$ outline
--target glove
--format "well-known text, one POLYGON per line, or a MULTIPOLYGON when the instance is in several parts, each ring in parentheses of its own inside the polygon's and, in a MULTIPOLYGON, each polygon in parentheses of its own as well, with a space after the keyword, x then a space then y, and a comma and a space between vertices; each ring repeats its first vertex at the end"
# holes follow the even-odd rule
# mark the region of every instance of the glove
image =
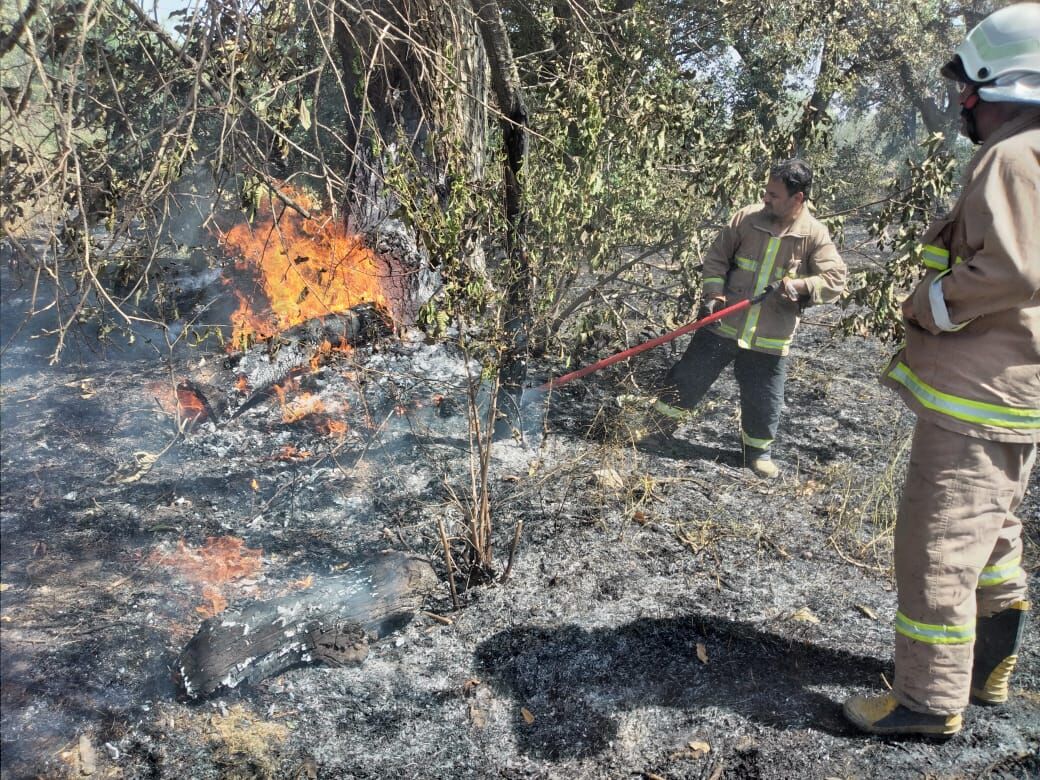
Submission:
POLYGON ((702 300, 700 307, 697 312, 696 319, 700 320, 715 313, 725 307, 727 301, 722 297, 717 296, 712 298, 702 300))
POLYGON ((786 300, 797 303, 808 303, 808 292, 801 292, 793 280, 785 277, 782 281, 782 285, 781 294, 786 300))

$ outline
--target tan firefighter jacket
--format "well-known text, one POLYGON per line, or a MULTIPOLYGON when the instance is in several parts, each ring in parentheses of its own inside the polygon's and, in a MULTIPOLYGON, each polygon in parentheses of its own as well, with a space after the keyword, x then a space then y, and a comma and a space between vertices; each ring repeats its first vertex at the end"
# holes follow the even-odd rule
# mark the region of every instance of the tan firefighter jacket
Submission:
POLYGON ((949 216, 932 224, 923 236, 920 250, 927 272, 910 296, 916 323, 906 322, 906 343, 884 372, 882 382, 895 389, 917 415, 948 430, 985 439, 1010 442, 1040 442, 1040 112, 1039 108, 1004 125, 975 154, 965 174, 962 193, 949 216))
MULTIPOLYGON (((846 268, 826 228, 804 208, 794 223, 780 233, 759 203, 736 212, 728 226, 721 231, 703 260, 703 296, 705 300, 722 294, 732 304, 760 293, 771 283, 784 277, 805 279, 810 291, 809 303, 826 303, 835 300, 844 288, 846 268)), ((741 348, 778 355, 787 355, 804 304, 790 301, 775 293, 761 303, 714 324, 714 332, 721 336, 736 339, 741 348)))

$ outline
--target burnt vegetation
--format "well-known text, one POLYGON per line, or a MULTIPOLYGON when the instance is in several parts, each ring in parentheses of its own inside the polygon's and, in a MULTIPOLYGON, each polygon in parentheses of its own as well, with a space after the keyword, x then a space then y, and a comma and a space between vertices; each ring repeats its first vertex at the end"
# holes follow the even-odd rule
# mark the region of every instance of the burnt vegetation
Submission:
MULTIPOLYGON (((730 2, 450 2, 446 0, 204 0, 160 18, 134 0, 18 2, 0 14, 0 253, 2 257, 2 771, 5 777, 450 777, 885 778, 906 776, 1025 777, 1040 773, 1040 664, 1031 628, 1006 709, 969 711, 965 731, 944 745, 863 740, 840 719, 843 696, 890 680, 891 533, 911 422, 874 378, 899 330, 898 301, 919 272, 914 235, 945 204, 967 150, 955 137, 956 104, 935 73, 951 39, 988 10, 987 3, 730 2), (796 342, 780 439, 783 478, 765 484, 740 467, 735 384, 724 379, 666 452, 642 442, 649 399, 676 342, 547 393, 532 390, 553 377, 684 324, 695 306, 702 252, 733 210, 754 201, 770 163, 798 153, 815 164, 815 213, 830 227, 853 274, 842 302, 809 310, 796 342)), ((1025 501, 1027 569, 1037 569, 1036 478, 1025 501)))

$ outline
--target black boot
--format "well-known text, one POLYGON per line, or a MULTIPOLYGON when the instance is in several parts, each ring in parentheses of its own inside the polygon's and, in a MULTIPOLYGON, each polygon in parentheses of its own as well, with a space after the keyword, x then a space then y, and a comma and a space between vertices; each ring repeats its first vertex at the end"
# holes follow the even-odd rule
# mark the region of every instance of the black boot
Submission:
POLYGON ((1017 655, 1022 639, 1027 614, 1030 609, 1030 602, 1020 600, 993 616, 978 618, 976 622, 976 636, 971 687, 972 703, 987 705, 998 705, 1007 701, 1009 693, 1009 680, 1017 659, 1017 655))

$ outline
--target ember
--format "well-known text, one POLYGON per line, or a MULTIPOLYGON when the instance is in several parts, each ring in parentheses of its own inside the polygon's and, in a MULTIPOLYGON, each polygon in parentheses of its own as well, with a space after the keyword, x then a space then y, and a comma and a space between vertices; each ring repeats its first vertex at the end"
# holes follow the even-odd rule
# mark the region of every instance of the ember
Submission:
POLYGON ((279 392, 279 398, 282 403, 282 422, 287 423, 296 422, 310 415, 325 412, 325 406, 320 398, 308 392, 301 393, 298 397, 288 401, 285 400, 283 393, 279 392))
POLYGON ((276 460, 290 461, 297 460, 306 460, 313 456, 309 450, 300 450, 294 445, 284 445, 275 457, 276 460))
POLYGON ((176 387, 178 421, 182 429, 190 428, 210 418, 208 404, 205 398, 198 389, 188 382, 182 382, 176 387))
MULTIPOLYGON (((333 218, 308 219, 279 202, 268 201, 261 207, 255 224, 238 224, 221 236, 226 252, 237 257, 236 268, 254 272, 267 300, 269 312, 256 311, 250 303, 251 295, 236 289, 240 305, 232 317, 231 348, 244 349, 253 341, 267 339, 295 325, 331 314, 344 312, 361 303, 373 303, 386 310, 388 306, 376 255, 364 245, 360 236, 348 234, 333 218)), ((314 214, 318 204, 306 194, 286 186, 282 192, 314 214)))
POLYGON ((346 423, 340 420, 331 419, 327 419, 321 427, 320 425, 321 430, 329 435, 339 438, 343 437, 347 433, 348 427, 346 423))

